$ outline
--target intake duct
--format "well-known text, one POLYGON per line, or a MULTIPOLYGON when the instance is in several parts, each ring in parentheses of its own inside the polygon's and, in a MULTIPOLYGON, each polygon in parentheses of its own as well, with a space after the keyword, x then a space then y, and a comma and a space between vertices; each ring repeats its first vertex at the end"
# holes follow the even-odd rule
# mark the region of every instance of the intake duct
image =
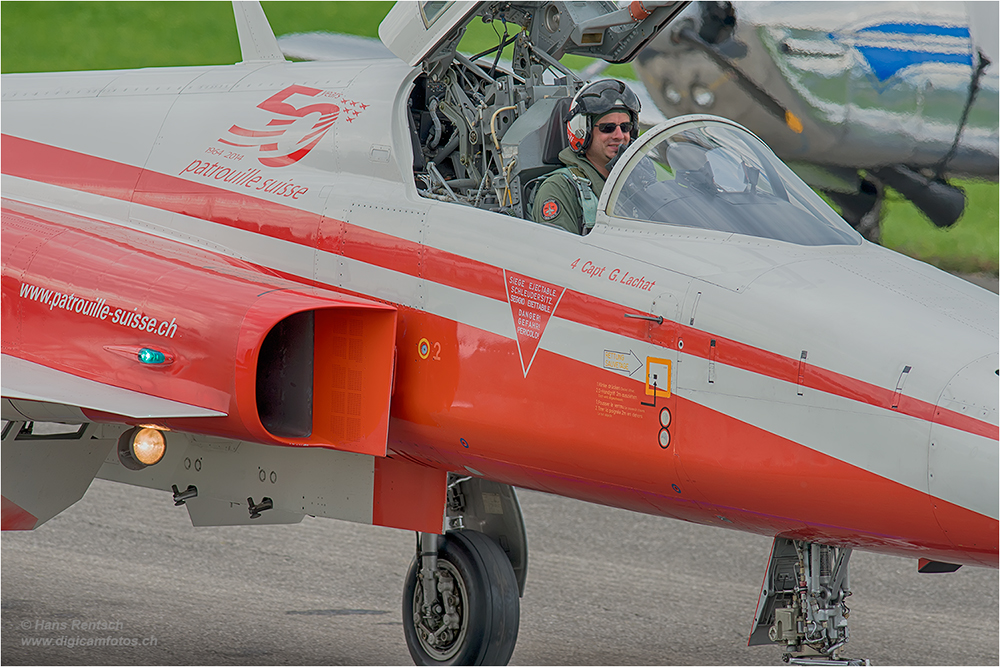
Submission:
POLYGON ((273 435, 294 438, 306 438, 312 434, 314 334, 314 311, 306 311, 289 316, 274 326, 264 339, 259 352, 256 382, 256 394, 258 415, 264 428, 273 435))
POLYGON ((287 314, 269 329, 257 348, 254 395, 257 418, 267 435, 283 444, 306 444, 384 456, 394 361, 395 331, 395 311, 380 304, 354 303, 347 301, 287 314))

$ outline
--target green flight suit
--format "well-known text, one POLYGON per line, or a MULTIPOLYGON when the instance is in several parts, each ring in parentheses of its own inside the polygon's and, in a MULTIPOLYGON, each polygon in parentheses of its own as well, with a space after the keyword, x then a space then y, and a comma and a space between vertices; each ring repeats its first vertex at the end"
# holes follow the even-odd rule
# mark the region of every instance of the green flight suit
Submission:
MULTIPOLYGON (((577 234, 584 234, 583 206, 580 200, 580 194, 576 187, 564 173, 556 173, 545 179, 538 188, 535 194, 532 209, 532 219, 538 223, 560 227, 577 234)), ((569 148, 565 148, 557 155, 567 167, 573 168, 576 174, 590 181, 590 187, 596 200, 600 197, 605 181, 592 164, 586 158, 578 156, 569 148)))

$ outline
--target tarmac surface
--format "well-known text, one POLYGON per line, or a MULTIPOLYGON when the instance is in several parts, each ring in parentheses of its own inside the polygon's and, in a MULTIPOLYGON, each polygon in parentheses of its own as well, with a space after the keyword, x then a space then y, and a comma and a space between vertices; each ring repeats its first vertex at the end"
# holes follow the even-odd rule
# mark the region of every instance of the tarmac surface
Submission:
MULTIPOLYGON (((96 480, 82 501, 33 532, 2 534, 1 617, 2 664, 411 664, 400 623, 402 579, 415 549, 413 533, 307 517, 300 525, 192 528, 184 509, 172 506, 170 494, 96 480), (86 646, 87 641, 109 638, 117 645, 86 646)), ((529 537, 529 573, 513 664, 781 664, 779 648, 745 646, 770 546, 768 538, 631 513, 529 491, 519 491, 529 537)), ((851 640, 846 653, 884 665, 998 665, 998 570, 964 567, 954 574, 918 575, 916 561, 855 551, 851 564, 851 640)))

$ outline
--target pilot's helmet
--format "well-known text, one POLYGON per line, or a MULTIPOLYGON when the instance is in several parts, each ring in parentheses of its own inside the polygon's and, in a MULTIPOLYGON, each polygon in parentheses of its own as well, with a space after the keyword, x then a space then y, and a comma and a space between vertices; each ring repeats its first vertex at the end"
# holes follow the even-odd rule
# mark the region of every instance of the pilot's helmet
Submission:
MULTIPOLYGON (((572 150, 582 157, 591 143, 594 124, 599 118, 613 111, 621 111, 628 114, 633 127, 637 128, 640 105, 639 99, 623 81, 612 79, 604 79, 589 84, 581 89, 572 100, 569 111, 566 125, 569 144, 572 150)), ((637 133, 634 129, 630 134, 630 143, 635 140, 637 133)))

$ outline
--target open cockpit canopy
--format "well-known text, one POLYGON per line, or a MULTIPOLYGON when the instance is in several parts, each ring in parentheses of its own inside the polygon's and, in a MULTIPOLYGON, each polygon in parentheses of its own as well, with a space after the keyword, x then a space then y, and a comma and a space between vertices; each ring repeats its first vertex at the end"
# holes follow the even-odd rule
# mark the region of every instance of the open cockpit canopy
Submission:
POLYGON ((466 2, 420 0, 416 2, 397 2, 379 27, 379 36, 390 50, 411 66, 423 62, 428 71, 437 64, 448 65, 454 56, 457 45, 470 22, 477 17, 486 22, 497 21, 518 26, 512 33, 524 29, 526 41, 530 42, 535 50, 556 61, 568 53, 603 59, 612 62, 627 62, 689 3, 658 0, 635 1, 623 7, 606 0, 589 2, 466 2))

